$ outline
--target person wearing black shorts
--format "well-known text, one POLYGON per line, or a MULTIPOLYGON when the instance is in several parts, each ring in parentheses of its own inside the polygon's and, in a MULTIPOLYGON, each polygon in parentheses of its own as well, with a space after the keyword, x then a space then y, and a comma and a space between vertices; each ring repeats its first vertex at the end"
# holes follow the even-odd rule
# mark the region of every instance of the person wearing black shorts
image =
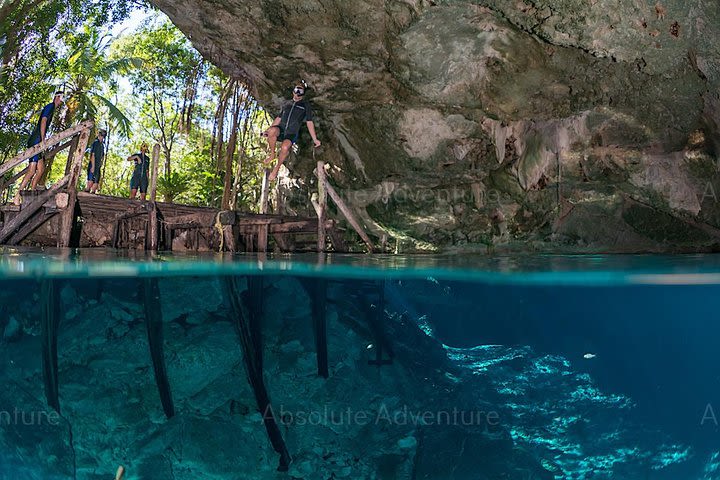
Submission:
POLYGON ((148 188, 149 178, 149 170, 150 158, 148 155, 149 148, 147 143, 143 143, 141 146, 140 152, 128 157, 127 160, 135 163, 134 169, 130 184, 130 198, 135 200, 138 190, 140 191, 141 199, 145 201, 148 188))
MULTIPOLYGON (((45 106, 42 110, 39 119, 28 140, 27 147, 30 148, 39 144, 44 145, 47 133, 50 128, 55 110, 63 103, 63 91, 58 91, 54 94, 53 101, 45 106)), ((45 170, 44 159, 44 152, 34 156, 29 159, 29 166, 27 172, 20 185, 13 201, 16 205, 20 205, 21 200, 20 193, 31 182, 31 188, 35 189, 45 170)))
POLYGON ((280 167, 287 158, 293 144, 297 142, 302 123, 305 122, 315 147, 319 147, 321 143, 317 138, 314 125, 312 108, 308 102, 304 100, 306 89, 305 83, 301 81, 296 83, 293 89, 293 96, 292 100, 285 102, 272 124, 262 135, 268 138, 268 156, 265 161, 265 165, 270 165, 274 159, 276 152, 276 145, 279 140, 281 144, 277 163, 268 177, 268 181, 272 181, 277 177, 280 167))

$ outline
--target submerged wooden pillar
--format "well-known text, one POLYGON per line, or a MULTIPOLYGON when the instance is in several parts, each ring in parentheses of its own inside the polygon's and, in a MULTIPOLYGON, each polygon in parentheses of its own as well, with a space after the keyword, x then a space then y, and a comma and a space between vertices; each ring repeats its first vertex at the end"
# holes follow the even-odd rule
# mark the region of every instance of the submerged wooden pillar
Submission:
POLYGON ((248 290, 242 294, 242 300, 239 291, 237 277, 227 277, 223 279, 224 292, 227 302, 231 306, 236 331, 240 340, 246 372, 267 432, 273 448, 280 456, 278 471, 287 471, 291 462, 291 458, 276 419, 264 381, 263 374, 263 362, 261 324, 263 309, 263 282, 261 277, 251 277, 247 278, 248 284, 248 290), (246 306, 248 314, 246 316, 242 306, 246 306))
POLYGON ((144 308, 149 347, 156 381, 163 410, 167 418, 171 418, 175 415, 175 411, 168 377, 166 368, 163 343, 163 328, 159 286, 157 278, 147 278, 142 280, 141 296, 144 308))
POLYGON ((69 174, 69 180, 67 189, 68 197, 68 205, 61 214, 58 242, 58 247, 69 247, 71 242, 71 238, 76 217, 77 187, 78 181, 86 147, 89 139, 91 125, 90 127, 82 131, 79 138, 76 150, 75 150, 69 174))
POLYGON ((310 297, 314 336, 316 349, 318 375, 324 378, 328 378, 329 374, 327 340, 327 316, 326 312, 327 298, 327 280, 320 278, 318 279, 300 279, 301 283, 310 297))
POLYGON ((40 294, 42 310, 41 327, 42 349, 42 368, 45 393, 48 405, 60 414, 58 376, 58 355, 57 351, 58 329, 61 314, 59 288, 54 280, 48 279, 41 282, 40 294))

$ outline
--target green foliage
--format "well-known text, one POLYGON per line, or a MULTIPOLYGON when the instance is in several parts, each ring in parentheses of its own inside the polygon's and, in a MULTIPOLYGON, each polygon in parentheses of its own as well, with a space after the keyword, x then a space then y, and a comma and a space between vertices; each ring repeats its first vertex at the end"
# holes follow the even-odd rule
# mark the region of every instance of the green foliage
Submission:
POLYGON ((176 171, 158 178, 157 192, 164 197, 165 202, 173 202, 175 198, 182 194, 187 190, 190 180, 187 175, 176 171))
MULTIPOLYGON (((139 3, 116 0, 45 0, 37 11, 25 12, 24 8, 37 0, 6 0, 0 8, 0 129, 0 161, 22 149, 39 111, 51 98, 54 91, 63 87, 66 92, 66 106, 56 113, 54 131, 88 118, 95 119, 99 126, 110 127, 107 156, 104 162, 101 193, 127 197, 134 164, 125 159, 138 151, 142 142, 161 145, 158 185, 158 197, 166 200, 196 205, 220 207, 226 175, 224 153, 232 133, 234 107, 227 101, 224 109, 220 108, 230 85, 234 85, 235 105, 242 105, 238 119, 238 149, 234 156, 230 175, 234 195, 229 202, 237 209, 255 211, 259 198, 266 144, 258 135, 268 124, 268 117, 238 79, 230 80, 218 69, 207 64, 180 31, 161 14, 150 14, 141 27, 129 34, 114 38, 107 33, 112 22, 127 15, 139 3)), ((67 157, 64 152, 57 157, 48 178, 51 183, 62 176, 67 157)), ((87 169, 87 154, 82 170, 87 169)))

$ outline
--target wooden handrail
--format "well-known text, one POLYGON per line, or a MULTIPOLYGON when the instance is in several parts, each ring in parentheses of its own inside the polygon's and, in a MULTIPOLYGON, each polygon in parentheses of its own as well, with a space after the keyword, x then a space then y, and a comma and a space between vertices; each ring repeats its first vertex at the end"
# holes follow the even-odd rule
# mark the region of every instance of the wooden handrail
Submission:
POLYGON ((42 144, 39 144, 30 148, 8 161, 0 165, 0 175, 4 175, 4 174, 24 161, 32 157, 41 153, 45 150, 49 149, 66 139, 72 137, 85 130, 90 130, 94 126, 93 122, 88 120, 70 128, 62 132, 52 136, 44 142, 44 149, 42 144))

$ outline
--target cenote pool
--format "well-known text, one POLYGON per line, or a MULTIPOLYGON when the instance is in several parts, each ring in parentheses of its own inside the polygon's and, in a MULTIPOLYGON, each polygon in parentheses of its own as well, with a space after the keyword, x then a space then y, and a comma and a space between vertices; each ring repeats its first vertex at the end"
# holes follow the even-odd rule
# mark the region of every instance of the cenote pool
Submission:
POLYGON ((0 385, 0 479, 112 479, 121 464, 127 479, 450 479, 454 480, 535 479, 720 480, 720 256, 414 256, 139 256, 94 250, 69 252, 4 249, 0 258, 0 385))

